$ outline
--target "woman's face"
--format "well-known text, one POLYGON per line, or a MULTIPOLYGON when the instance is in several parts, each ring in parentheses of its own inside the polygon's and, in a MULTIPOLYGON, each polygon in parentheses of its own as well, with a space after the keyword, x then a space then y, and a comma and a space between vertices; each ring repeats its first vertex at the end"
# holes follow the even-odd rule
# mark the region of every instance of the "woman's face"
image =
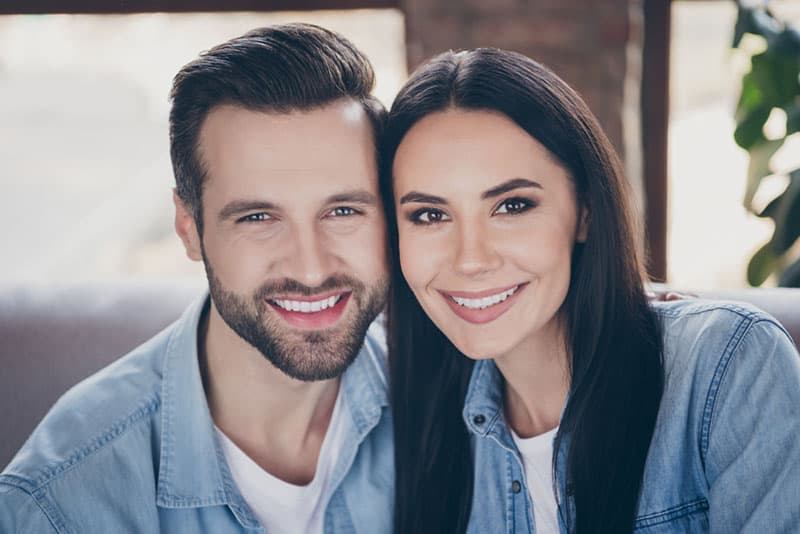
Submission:
POLYGON ((556 157, 512 121, 500 113, 453 109, 426 116, 412 127, 399 145, 393 165, 394 189, 398 221, 400 258, 403 274, 425 312, 458 349, 471 358, 496 358, 557 343, 563 347, 559 313, 569 287, 571 256, 575 242, 585 240, 585 216, 579 216, 573 180, 556 157))

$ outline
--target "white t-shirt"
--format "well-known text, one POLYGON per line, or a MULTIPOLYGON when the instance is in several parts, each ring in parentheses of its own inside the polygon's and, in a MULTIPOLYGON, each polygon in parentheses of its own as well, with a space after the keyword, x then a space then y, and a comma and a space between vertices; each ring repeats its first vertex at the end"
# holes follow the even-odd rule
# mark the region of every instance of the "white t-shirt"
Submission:
POLYGON ((242 496, 268 534, 299 533, 322 534, 324 515, 329 500, 334 490, 331 476, 341 449, 345 434, 345 427, 342 410, 341 388, 334 405, 329 425, 321 447, 313 480, 305 486, 299 486, 283 481, 264 470, 248 456, 221 431, 215 427, 233 478, 242 496))
POLYGON ((557 514, 557 505, 553 488, 552 465, 553 443, 558 427, 547 432, 530 438, 520 438, 512 429, 511 433, 522 458, 527 485, 533 505, 536 530, 536 534, 544 534, 559 533, 557 514))

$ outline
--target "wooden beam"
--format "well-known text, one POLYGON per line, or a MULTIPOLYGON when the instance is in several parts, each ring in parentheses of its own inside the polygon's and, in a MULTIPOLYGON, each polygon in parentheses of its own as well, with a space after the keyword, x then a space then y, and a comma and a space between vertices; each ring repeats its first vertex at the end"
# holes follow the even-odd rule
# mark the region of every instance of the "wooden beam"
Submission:
POLYGON ((0 15, 19 14, 122 14, 168 12, 210 12, 255 11, 261 12, 282 11, 337 10, 377 8, 397 8, 400 0, 231 0, 227 1, 215 0, 73 0, 66 1, 48 0, 1 0, 0 5, 0 15))
POLYGON ((648 248, 648 272, 654 281, 666 281, 667 269, 668 135, 669 111, 670 0, 644 0, 644 41, 641 104, 644 180, 646 204, 646 241, 648 248))

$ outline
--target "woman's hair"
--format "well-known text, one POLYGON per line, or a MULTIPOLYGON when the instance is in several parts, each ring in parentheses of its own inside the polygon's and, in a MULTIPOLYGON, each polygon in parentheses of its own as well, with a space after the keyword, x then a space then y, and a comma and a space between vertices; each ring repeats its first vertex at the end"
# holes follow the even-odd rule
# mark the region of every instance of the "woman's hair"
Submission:
POLYGON ((473 465, 469 435, 461 415, 473 362, 461 354, 424 313, 402 276, 399 259, 397 223, 392 184, 392 165, 396 150, 409 129, 426 115, 451 109, 484 110, 503 113, 556 156, 574 178, 578 206, 588 212, 588 238, 573 249, 571 281, 562 310, 570 355, 571 387, 555 443, 555 452, 565 435, 569 437, 566 455, 566 489, 574 499, 574 516, 565 505, 570 532, 623 532, 632 530, 646 460, 663 389, 661 330, 643 289, 644 272, 637 247, 627 188, 615 152, 591 112, 575 91, 548 69, 524 55, 492 48, 440 54, 416 71, 394 100, 383 139, 381 189, 387 212, 392 275, 388 313, 388 337, 392 384, 397 482, 396 491, 395 532, 465 532, 472 505, 473 465))

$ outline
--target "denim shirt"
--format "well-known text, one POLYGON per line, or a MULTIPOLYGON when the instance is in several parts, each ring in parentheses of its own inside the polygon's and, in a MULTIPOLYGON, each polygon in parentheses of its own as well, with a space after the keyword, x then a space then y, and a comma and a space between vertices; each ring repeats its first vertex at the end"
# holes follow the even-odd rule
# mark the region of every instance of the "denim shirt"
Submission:
MULTIPOLYGON (((787 332, 773 318, 747 305, 689 300, 652 304, 663 326, 665 387, 646 463, 634 530, 643 534, 719 532, 800 533, 800 358, 787 332)), ((482 360, 475 365, 462 414, 471 434, 474 453, 475 481, 472 509, 468 533, 535 533, 533 507, 525 481, 523 465, 503 415, 503 379, 492 360, 482 360)), ((558 452, 555 472, 560 532, 567 533, 565 506, 575 507, 566 490, 564 461, 570 438, 566 435, 558 452)))
MULTIPOLYGON (((74 387, 59 400, 0 476, 0 532, 7 533, 204 533, 264 532, 236 487, 214 432, 199 370, 197 342, 199 320, 208 300, 207 296, 193 304, 178 321, 128 355, 74 387)), ((324 526, 325 533, 382 533, 391 531, 394 484, 392 428, 388 407, 384 331, 378 321, 369 330, 360 353, 342 377, 341 392, 347 429, 341 453, 333 472, 335 490, 325 511, 324 526)))

